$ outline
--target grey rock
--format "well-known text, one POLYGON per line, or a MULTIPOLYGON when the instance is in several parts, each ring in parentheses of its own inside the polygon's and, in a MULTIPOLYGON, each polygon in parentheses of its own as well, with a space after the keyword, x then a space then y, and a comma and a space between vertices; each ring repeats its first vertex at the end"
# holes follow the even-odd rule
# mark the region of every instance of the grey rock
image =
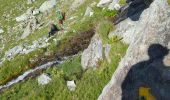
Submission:
MULTIPOLYGON (((167 47, 170 41, 169 37, 170 35, 169 30, 170 32, 170 17, 169 19, 170 11, 170 7, 167 2, 166 0, 154 0, 153 2, 148 9, 145 9, 142 13, 138 21, 132 21, 131 19, 127 19, 119 23, 116 27, 117 27, 115 31, 109 34, 111 38, 114 35, 118 35, 123 37, 123 41, 130 44, 126 54, 119 64, 118 68, 117 68, 112 77, 111 81, 106 85, 98 99, 99 100, 121 100, 122 98, 122 91, 121 86, 127 75, 132 66, 142 61, 145 61, 149 59, 148 53, 148 49, 151 44, 159 43, 163 46, 167 47)), ((169 76, 168 72, 164 72, 163 76, 165 77, 169 76)), ((159 63, 153 62, 151 66, 155 66, 161 63, 159 63)), ((160 82, 156 82, 152 85, 156 84, 157 86, 161 85, 160 82)), ((159 91, 156 93, 159 93, 161 89, 159 89, 160 87, 155 91, 159 91)), ((151 74, 150 77, 155 77, 155 76, 151 74)), ((170 66, 170 65, 166 65, 166 66, 170 66)), ((162 70, 156 69, 160 71, 162 70)), ((150 72, 154 72, 153 70, 150 72)), ((166 59, 166 58, 167 57, 163 58, 166 59)))
POLYGON ((33 15, 36 15, 40 13, 40 10, 38 9, 34 9, 33 11, 33 15))
POLYGON ((106 7, 113 1, 111 0, 100 0, 100 2, 96 5, 99 7, 106 7))
POLYGON ((40 11, 40 12, 44 13, 50 10, 55 7, 57 3, 56 0, 49 0, 47 1, 46 1, 41 5, 39 9, 40 11))
POLYGON ((120 7, 119 3, 111 2, 113 3, 109 4, 108 9, 111 10, 120 10, 121 6, 120 7))
POLYGON ((0 33, 4 33, 4 30, 0 28, 0 33))
POLYGON ((76 87, 76 85, 74 81, 74 80, 70 81, 67 81, 67 86, 70 91, 75 91, 76 87))
POLYGON ((30 8, 25 12, 27 13, 25 13, 20 16, 16 17, 16 21, 19 22, 27 21, 32 15, 33 11, 33 8, 32 7, 30 8))
POLYGON ((39 76, 38 79, 38 84, 41 85, 45 85, 49 83, 52 79, 47 75, 45 74, 43 74, 39 76))
POLYGON ((95 69, 98 65, 99 61, 103 60, 103 53, 102 55, 103 50, 103 46, 102 41, 99 36, 100 35, 96 34, 95 35, 92 39, 90 44, 87 49, 84 50, 82 54, 81 61, 82 66, 84 70, 89 68, 91 67, 95 69))
POLYGON ((105 46, 104 44, 105 50, 104 52, 105 56, 105 57, 108 63, 111 63, 110 55, 108 54, 110 54, 111 46, 110 44, 106 44, 105 46))
POLYGON ((31 4, 36 0, 27 0, 27 4, 31 4))
POLYGON ((22 52, 23 48, 22 46, 17 46, 13 48, 6 52, 5 55, 6 55, 5 58, 9 60, 13 59, 14 55, 15 55, 22 52))
POLYGON ((86 1, 84 0, 74 0, 74 1, 71 6, 70 9, 75 10, 86 1))
POLYGON ((22 34, 21 39, 23 39, 27 37, 28 36, 37 29, 37 26, 38 22, 35 16, 32 16, 28 23, 27 27, 24 29, 24 33, 22 34))
POLYGON ((84 15, 85 16, 91 17, 93 14, 94 13, 92 8, 88 6, 84 15))
POLYGON ((27 27, 24 29, 24 33, 22 34, 21 39, 23 39, 30 35, 31 33, 31 23, 28 23, 27 27))
POLYGON ((28 20, 29 16, 26 14, 24 14, 18 17, 16 17, 16 21, 19 22, 25 21, 28 20))

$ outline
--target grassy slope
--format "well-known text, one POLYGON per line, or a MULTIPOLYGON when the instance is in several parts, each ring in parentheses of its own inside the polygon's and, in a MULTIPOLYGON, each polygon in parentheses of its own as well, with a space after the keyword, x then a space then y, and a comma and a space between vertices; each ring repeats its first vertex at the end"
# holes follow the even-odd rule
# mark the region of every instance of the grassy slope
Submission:
POLYGON ((111 45, 115 47, 113 48, 112 49, 110 54, 111 56, 112 61, 109 65, 106 61, 102 61, 99 69, 95 70, 87 70, 86 72, 82 73, 80 61, 80 57, 78 56, 72 59, 57 67, 51 68, 44 72, 50 74, 52 78, 52 82, 45 86, 39 86, 37 82, 37 79, 29 79, 28 81, 20 83, 15 85, 11 88, 6 91, 1 95, 0 96, 2 99, 6 99, 7 97, 16 100, 14 99, 20 98, 31 100, 51 99, 58 100, 96 100, 97 98, 100 94, 103 88, 111 78, 112 75, 118 64, 118 63, 124 54, 126 50, 127 46, 119 42, 116 42, 111 45), (72 79, 76 80, 77 87, 75 92, 70 92, 67 88, 66 84, 66 80, 70 80, 72 79))
MULTIPOLYGON (((44 55, 45 52, 49 52, 54 53, 56 52, 58 48, 56 47, 56 43, 53 41, 51 41, 52 43, 49 47, 45 48, 39 49, 26 55, 18 55, 13 59, 15 60, 10 61, 6 61, 0 68, 0 84, 4 84, 4 83, 17 75, 22 73, 26 70, 32 67, 33 66, 29 66, 29 59, 34 58, 41 55, 44 55), (21 62, 16 62, 21 59, 23 61, 21 62)), ((104 9, 101 13, 101 9, 96 7, 94 7, 95 13, 93 17, 88 18, 88 17, 83 19, 85 20, 81 21, 78 21, 73 24, 74 25, 69 25, 71 26, 71 30, 67 33, 65 33, 65 36, 62 41, 66 41, 66 40, 74 35, 80 31, 85 31, 92 27, 96 26, 99 19, 100 20, 105 20, 104 18, 107 16, 111 16, 115 15, 116 12, 112 12, 105 10, 104 9), (75 32, 71 32, 74 30, 75 30, 75 32)), ((49 29, 45 28, 44 29, 36 31, 38 33, 35 33, 31 35, 27 38, 24 41, 24 42, 33 40, 37 39, 40 35, 42 36, 48 32, 48 30, 49 29), (36 34, 39 34, 37 37, 36 34)), ((80 6, 80 9, 74 13, 73 12, 73 16, 77 16, 79 17, 75 20, 79 20, 84 16, 82 15, 78 15, 82 12, 84 13, 86 9, 87 5, 91 2, 88 0, 87 1, 84 5, 80 6)), ((58 36, 57 36, 53 38, 58 38, 58 36)), ((68 21, 67 23, 69 24, 68 21)))
MULTIPOLYGON (((95 13, 93 17, 87 18, 86 17, 83 21, 79 21, 84 17, 80 13, 84 13, 87 6, 87 5, 91 4, 91 0, 87 0, 86 3, 79 7, 81 8, 75 12, 68 12, 69 14, 68 18, 69 17, 74 16, 78 16, 78 17, 75 22, 73 21, 66 21, 66 26, 69 26, 70 28, 69 32, 62 38, 62 41, 65 41, 77 33, 78 31, 87 30, 92 27, 97 26, 99 27, 98 32, 102 38, 103 41, 106 45, 106 43, 110 43, 114 48, 112 48, 110 55, 111 55, 112 62, 113 63, 109 64, 105 61, 101 61, 101 63, 100 68, 95 71, 91 70, 82 73, 82 71, 80 61, 80 56, 78 56, 56 68, 51 68, 44 72, 51 74, 53 81, 49 84, 45 86, 38 86, 36 79, 29 79, 28 81, 17 84, 0 95, 0 98, 5 99, 10 98, 15 100, 16 99, 20 98, 25 100, 36 99, 50 99, 52 98, 56 100, 73 99, 78 99, 79 100, 83 98, 85 100, 93 99, 95 100, 101 92, 101 91, 105 85, 110 79, 120 59, 124 54, 127 48, 127 45, 122 44, 117 37, 110 40, 107 37, 108 32, 113 29, 112 27, 112 23, 106 20, 106 17, 110 17, 115 15, 116 12, 112 11, 103 10, 99 8, 94 7, 95 13), (76 80, 77 86, 77 88, 75 92, 71 92, 67 89, 66 84, 66 80, 70 80, 72 79, 76 80), (100 20, 100 22, 97 21, 100 20)), ((50 52, 55 53, 58 48, 56 47, 56 43, 52 42, 52 44, 47 48, 37 50, 27 55, 17 55, 13 61, 9 62, 7 61, 0 69, 0 83, 1 85, 4 81, 6 79, 16 75, 30 68, 28 65, 28 60, 31 58, 35 58, 35 57, 40 55, 44 55, 45 52, 50 52), (17 62, 18 60, 22 60, 22 62, 17 62)), ((38 38, 39 37, 35 37, 35 34, 30 35, 25 41, 20 42, 31 41, 38 38)), ((48 28, 45 28, 45 29, 37 31, 37 35, 40 32, 42 37, 48 30, 48 28)), ((54 10, 49 18, 54 19, 55 19, 54 14, 54 10)), ((54 41, 52 39, 57 37, 59 36, 54 36, 50 41, 54 41)), ((65 9, 70 9, 66 7, 65 7, 65 9)), ((69 4, 64 4, 67 5, 69 4)))

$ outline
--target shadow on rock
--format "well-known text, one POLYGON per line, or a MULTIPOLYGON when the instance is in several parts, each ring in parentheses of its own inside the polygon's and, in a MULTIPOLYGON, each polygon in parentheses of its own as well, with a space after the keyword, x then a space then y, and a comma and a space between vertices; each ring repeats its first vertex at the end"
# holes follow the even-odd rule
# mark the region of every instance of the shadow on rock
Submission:
POLYGON ((164 65, 163 60, 165 55, 166 56, 169 52, 169 50, 165 47, 159 44, 153 44, 149 47, 148 52, 148 54, 150 58, 149 60, 140 62, 132 66, 131 70, 128 73, 121 87, 122 89, 122 100, 162 100, 170 100, 170 67, 164 65))
POLYGON ((143 11, 148 8, 153 1, 154 0, 127 0, 127 2, 126 0, 127 4, 121 8, 119 13, 115 21, 114 20, 114 24, 117 24, 122 21, 128 18, 129 18, 133 21, 138 21, 143 11))

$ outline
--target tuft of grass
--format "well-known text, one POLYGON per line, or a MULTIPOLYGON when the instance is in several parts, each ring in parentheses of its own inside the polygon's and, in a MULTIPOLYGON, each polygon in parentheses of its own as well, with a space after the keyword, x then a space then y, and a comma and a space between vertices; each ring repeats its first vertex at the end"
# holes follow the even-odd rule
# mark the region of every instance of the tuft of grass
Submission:
POLYGON ((104 44, 110 41, 110 39, 108 37, 109 32, 113 30, 113 25, 110 21, 104 20, 100 22, 97 29, 97 33, 99 34, 102 39, 104 44))
POLYGON ((122 5, 126 4, 126 0, 120 0, 119 3, 121 5, 122 5))
POLYGON ((167 1, 170 6, 170 0, 167 0, 167 1))

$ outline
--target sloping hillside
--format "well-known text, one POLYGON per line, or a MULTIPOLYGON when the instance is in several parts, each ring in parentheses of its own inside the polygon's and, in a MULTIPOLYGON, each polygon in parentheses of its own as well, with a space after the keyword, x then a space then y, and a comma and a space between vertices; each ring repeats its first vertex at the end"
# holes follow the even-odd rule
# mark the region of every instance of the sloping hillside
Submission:
POLYGON ((23 0, 11 1, 7 0, 5 1, 0 1, 2 5, 0 5, 0 12, 4 15, 0 17, 0 28, 2 31, 0 34, 1 39, 0 50, 0 92, 1 90, 0 97, 2 100, 11 99, 13 100, 18 99, 57 99, 61 100, 74 99, 79 99, 89 100, 97 99, 103 88, 111 78, 111 76, 115 70, 119 62, 124 55, 128 45, 121 43, 121 38, 116 36, 110 39, 107 36, 109 32, 114 30, 115 28, 112 21, 117 14, 117 10, 110 10, 97 7, 98 0, 90 1, 92 0, 61 0, 57 1, 53 0, 46 1, 46 0, 23 0), (66 19, 63 26, 59 26, 56 12, 59 8, 66 13, 66 19), (49 39, 48 34, 50 30, 50 23, 58 24, 57 25, 60 29, 64 28, 49 39), (72 90, 68 84, 69 81, 75 82, 76 88, 72 90), (41 77, 45 77, 45 79, 41 79, 41 77), (45 8, 42 7, 46 4, 45 8))

